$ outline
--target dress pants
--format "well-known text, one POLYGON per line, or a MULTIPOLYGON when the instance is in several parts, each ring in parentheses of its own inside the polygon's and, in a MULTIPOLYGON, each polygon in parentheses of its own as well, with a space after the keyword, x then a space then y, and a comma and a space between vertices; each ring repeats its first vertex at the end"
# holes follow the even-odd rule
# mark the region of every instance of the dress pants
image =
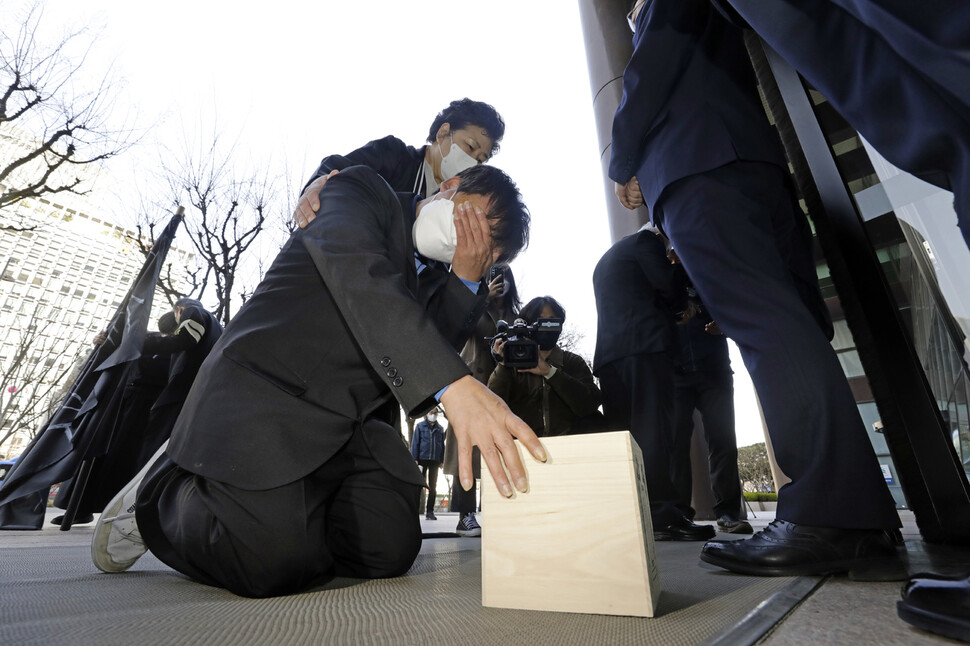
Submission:
POLYGON ((675 374, 674 414, 671 468, 672 477, 678 496, 678 506, 685 515, 692 519, 695 513, 691 506, 692 491, 691 438, 694 430, 693 415, 695 409, 701 413, 704 433, 709 450, 709 465, 711 484, 714 495, 714 512, 716 519, 726 515, 735 520, 740 518, 742 492, 738 468, 738 454, 735 427, 733 375, 728 371, 701 371, 675 374))
POLYGON ((710 171, 689 176, 666 187, 654 208, 654 218, 671 240, 703 302, 724 333, 737 343, 761 402, 779 467, 793 480, 779 491, 778 519, 811 526, 866 529, 898 528, 900 523, 849 386, 832 347, 796 287, 790 261, 797 253, 799 220, 781 168, 766 163, 736 161, 710 171), (851 491, 854 504, 844 505, 845 495, 851 491))
POLYGON ((167 565, 202 583, 222 587, 245 597, 264 597, 295 593, 336 577, 375 578, 398 576, 408 571, 421 545, 421 528, 417 517, 420 487, 392 478, 373 458, 359 430, 338 453, 310 475, 278 488, 258 491, 245 490, 189 473, 163 455, 149 472, 139 490, 136 511, 137 522, 148 549, 167 565))
POLYGON ((652 519, 655 527, 662 527, 680 520, 684 515, 676 507, 677 495, 671 480, 670 465, 673 409, 673 361, 670 352, 641 353, 620 358, 599 368, 597 372, 602 392, 604 412, 609 428, 628 429, 642 452, 652 519))

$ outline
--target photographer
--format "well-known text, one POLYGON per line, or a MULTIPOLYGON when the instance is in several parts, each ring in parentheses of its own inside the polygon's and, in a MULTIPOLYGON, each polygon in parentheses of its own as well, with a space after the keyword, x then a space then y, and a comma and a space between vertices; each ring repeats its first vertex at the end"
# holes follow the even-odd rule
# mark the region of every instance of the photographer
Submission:
MULTIPOLYGON (((562 435, 600 429, 602 419, 597 410, 601 401, 601 394, 594 382, 592 374, 584 359, 578 355, 561 349, 554 343, 546 347, 540 340, 537 355, 537 365, 529 368, 513 368, 506 365, 505 348, 507 340, 501 336, 495 338, 492 347, 499 361, 487 385, 508 404, 511 410, 528 424, 538 436, 562 435)), ((546 296, 533 299, 521 311, 519 317, 531 326, 541 319, 565 319, 565 310, 555 299, 546 296)))

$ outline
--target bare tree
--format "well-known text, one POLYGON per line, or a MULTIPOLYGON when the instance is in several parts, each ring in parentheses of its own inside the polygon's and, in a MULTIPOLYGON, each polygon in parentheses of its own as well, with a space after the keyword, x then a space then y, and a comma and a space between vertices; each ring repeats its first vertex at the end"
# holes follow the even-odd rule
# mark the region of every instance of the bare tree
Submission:
POLYGON ((89 332, 86 327, 80 328, 68 338, 48 335, 48 321, 75 315, 73 311, 57 304, 50 306, 42 302, 24 302, 20 314, 9 313, 5 341, 2 347, 6 356, 0 358, 0 446, 15 434, 23 432, 30 438, 36 433, 38 425, 49 416, 52 406, 56 406, 65 381, 75 366, 90 348, 85 342, 89 332))
MULTIPOLYGON (((277 188, 282 181, 267 170, 247 167, 238 162, 235 145, 223 146, 221 136, 216 129, 205 145, 193 150, 188 143, 180 154, 166 153, 159 165, 170 198, 169 204, 186 204, 185 232, 196 255, 200 269, 184 268, 190 277, 192 293, 204 301, 215 300, 216 306, 213 313, 223 324, 227 324, 238 304, 245 301, 264 270, 265 252, 277 252, 279 243, 275 241, 275 248, 265 250, 260 247, 261 235, 269 224, 280 218, 279 210, 287 208, 277 188)), ((137 227, 145 242, 140 247, 147 249, 161 220, 144 215, 137 227)), ((164 290, 174 295, 171 282, 162 280, 164 290)))
POLYGON ((37 2, 27 8, 22 19, 7 15, 0 23, 0 229, 17 230, 30 229, 9 208, 24 199, 67 193, 82 195, 90 191, 94 171, 103 162, 128 149, 134 142, 134 133, 124 118, 116 128, 113 109, 120 85, 109 70, 100 78, 82 88, 79 73, 85 65, 96 37, 86 27, 67 33, 51 44, 44 44, 39 34, 44 15, 41 3, 37 2))

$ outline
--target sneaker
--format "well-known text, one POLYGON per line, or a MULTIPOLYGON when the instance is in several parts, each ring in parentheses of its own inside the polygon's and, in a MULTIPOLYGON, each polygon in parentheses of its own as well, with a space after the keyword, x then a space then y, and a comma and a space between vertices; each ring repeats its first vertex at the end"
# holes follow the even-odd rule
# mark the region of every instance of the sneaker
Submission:
POLYGON ((167 440, 140 472, 108 503, 95 526, 91 549, 92 559, 97 568, 107 573, 121 572, 130 568, 147 550, 136 523, 135 510, 138 490, 149 469, 167 448, 167 440))
POLYGON ((467 537, 477 537, 481 536, 482 531, 481 527, 476 520, 474 514, 468 514, 459 521, 455 532, 460 536, 467 537))
POLYGON ((432 521, 437 520, 437 518, 433 511, 428 511, 426 514, 426 520, 428 520, 432 521))
POLYGON ((717 521, 718 529, 723 532, 737 534, 753 534, 753 528, 747 521, 734 519, 726 515, 722 515, 717 521))

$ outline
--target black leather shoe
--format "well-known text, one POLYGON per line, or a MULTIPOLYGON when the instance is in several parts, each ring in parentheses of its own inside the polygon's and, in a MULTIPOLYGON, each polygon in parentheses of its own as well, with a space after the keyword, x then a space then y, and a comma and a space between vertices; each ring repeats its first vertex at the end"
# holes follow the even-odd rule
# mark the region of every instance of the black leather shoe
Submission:
POLYGON ((917 574, 904 585, 901 592, 902 600, 897 603, 897 613, 900 618, 918 628, 954 639, 970 643, 970 576, 948 577, 931 574, 917 574))
POLYGON ((706 525, 698 525, 684 518, 670 524, 661 526, 654 525, 654 541, 705 541, 714 537, 716 533, 713 527, 706 525))
MULTIPOLYGON (((76 517, 71 526, 75 525, 84 524, 92 522, 94 518, 93 514, 89 513, 90 514, 82 514, 76 517)), ((60 515, 51 519, 51 523, 55 525, 60 525, 63 523, 64 515, 60 515)))
POLYGON ((832 574, 846 572, 858 567, 870 567, 876 562, 895 561, 898 557, 893 540, 887 531, 812 527, 775 519, 766 528, 748 539, 732 541, 712 541, 703 546, 701 560, 737 573, 761 576, 799 576, 832 574))

